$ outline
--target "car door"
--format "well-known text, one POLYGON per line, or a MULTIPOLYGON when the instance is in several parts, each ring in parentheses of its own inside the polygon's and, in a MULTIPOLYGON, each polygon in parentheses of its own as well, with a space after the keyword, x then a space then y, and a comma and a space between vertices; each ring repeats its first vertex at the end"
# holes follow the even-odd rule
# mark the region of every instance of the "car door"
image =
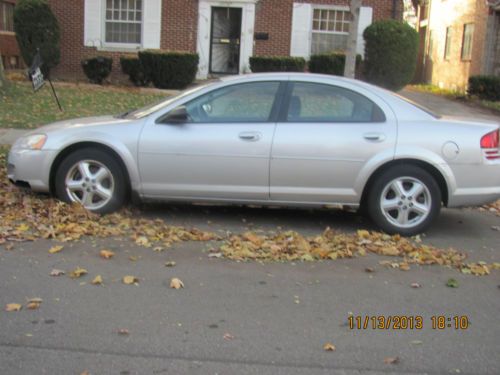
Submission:
POLYGON ((358 203, 361 192, 355 189, 356 181, 363 168, 378 155, 387 154, 393 156, 396 142, 397 126, 396 120, 390 108, 379 98, 360 86, 342 82, 337 85, 318 82, 290 82, 287 92, 287 97, 283 112, 277 125, 273 145, 271 161, 271 200, 289 202, 334 203, 358 203))
POLYGON ((179 124, 165 122, 160 118, 147 124, 141 135, 138 156, 143 195, 147 197, 182 198, 201 198, 221 200, 269 200, 269 169, 270 153, 275 124, 272 118, 278 109, 276 99, 281 84, 276 80, 228 85, 211 91, 183 104, 190 120, 179 124))

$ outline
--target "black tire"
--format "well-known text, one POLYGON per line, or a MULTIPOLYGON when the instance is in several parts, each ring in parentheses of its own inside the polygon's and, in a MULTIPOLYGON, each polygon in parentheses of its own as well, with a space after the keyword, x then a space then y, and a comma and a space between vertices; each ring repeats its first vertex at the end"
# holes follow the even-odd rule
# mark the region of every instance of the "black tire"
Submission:
POLYGON ((66 178, 71 170, 80 162, 88 160, 97 162, 107 169, 112 177, 107 179, 113 183, 107 183, 113 188, 108 190, 111 191, 111 197, 101 202, 101 207, 97 204, 93 207, 85 207, 90 211, 97 213, 104 214, 113 212, 122 207, 126 200, 128 188, 127 179, 125 174, 120 164, 114 156, 102 150, 95 148, 83 148, 73 152, 64 158, 57 169, 55 177, 55 188, 56 196, 61 200, 69 203, 76 201, 69 194, 66 188, 66 178))
POLYGON ((368 212, 372 220, 385 232, 391 234, 400 234, 404 236, 412 236, 421 233, 427 229, 433 221, 439 214, 442 200, 441 195, 441 191, 436 181, 431 174, 424 169, 414 165, 408 165, 402 164, 390 168, 377 176, 369 191, 366 203, 368 212), (411 192, 412 182, 423 184, 427 190, 417 197, 404 196, 400 199, 395 194, 394 198, 389 196, 394 193, 388 185, 397 179, 403 179, 400 181, 407 181, 402 186, 410 188, 404 192, 411 192), (398 208, 390 211, 383 210, 381 206, 382 197, 383 195, 398 201, 398 208), (419 218, 419 212, 413 212, 415 206, 422 201, 426 203, 428 209, 427 214, 421 214, 419 218), (409 210, 406 214, 410 222, 405 225, 395 224, 403 210, 409 210), (416 216, 411 220, 411 212, 416 216), (414 201, 419 198, 419 202, 414 201), (413 224, 410 221, 415 220, 413 224))

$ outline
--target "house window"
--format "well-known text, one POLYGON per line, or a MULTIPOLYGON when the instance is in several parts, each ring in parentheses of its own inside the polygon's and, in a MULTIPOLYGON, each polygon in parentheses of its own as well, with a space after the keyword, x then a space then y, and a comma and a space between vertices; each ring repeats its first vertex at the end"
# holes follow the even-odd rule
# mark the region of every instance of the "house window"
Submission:
POLYGON ((470 23, 472 24, 465 24, 464 27, 462 50, 461 56, 462 60, 470 60, 472 56, 472 48, 473 40, 474 28, 474 24, 470 23))
POLYGON ((347 46, 351 18, 351 14, 348 10, 330 9, 314 9, 313 16, 312 39, 312 54, 317 54, 338 51, 347 51, 347 46))
POLYGON ((0 1, 0 31, 3 31, 14 32, 13 14, 14 10, 14 4, 0 1))
POLYGON ((451 48, 451 36, 452 28, 447 26, 446 31, 445 47, 444 54, 444 59, 447 60, 450 58, 451 48))
POLYGON ((105 34, 105 42, 108 43, 133 44, 141 44, 142 16, 142 0, 106 0, 105 34))

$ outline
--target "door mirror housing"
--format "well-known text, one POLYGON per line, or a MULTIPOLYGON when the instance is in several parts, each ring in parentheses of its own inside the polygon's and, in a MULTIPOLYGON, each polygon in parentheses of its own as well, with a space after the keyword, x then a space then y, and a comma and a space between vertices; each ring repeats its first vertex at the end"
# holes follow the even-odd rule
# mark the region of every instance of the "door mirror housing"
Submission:
POLYGON ((190 117, 187 111, 185 106, 181 106, 172 110, 157 122, 165 124, 184 124, 190 121, 190 117))

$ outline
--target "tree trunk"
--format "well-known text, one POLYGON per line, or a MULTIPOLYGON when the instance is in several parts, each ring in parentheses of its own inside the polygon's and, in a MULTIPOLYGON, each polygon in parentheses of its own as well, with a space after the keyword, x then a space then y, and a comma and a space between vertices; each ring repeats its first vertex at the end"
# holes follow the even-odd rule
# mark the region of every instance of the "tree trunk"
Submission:
POLYGON ((360 8, 362 4, 362 0, 350 0, 350 10, 352 19, 350 23, 350 28, 348 38, 348 42, 347 49, 345 66, 344 71, 344 76, 348 78, 355 78, 356 60, 356 50, 358 35, 358 26, 359 22, 360 8))
POLYGON ((6 86, 4 85, 6 84, 5 79, 3 63, 1 56, 0 57, 0 87, 6 86))

